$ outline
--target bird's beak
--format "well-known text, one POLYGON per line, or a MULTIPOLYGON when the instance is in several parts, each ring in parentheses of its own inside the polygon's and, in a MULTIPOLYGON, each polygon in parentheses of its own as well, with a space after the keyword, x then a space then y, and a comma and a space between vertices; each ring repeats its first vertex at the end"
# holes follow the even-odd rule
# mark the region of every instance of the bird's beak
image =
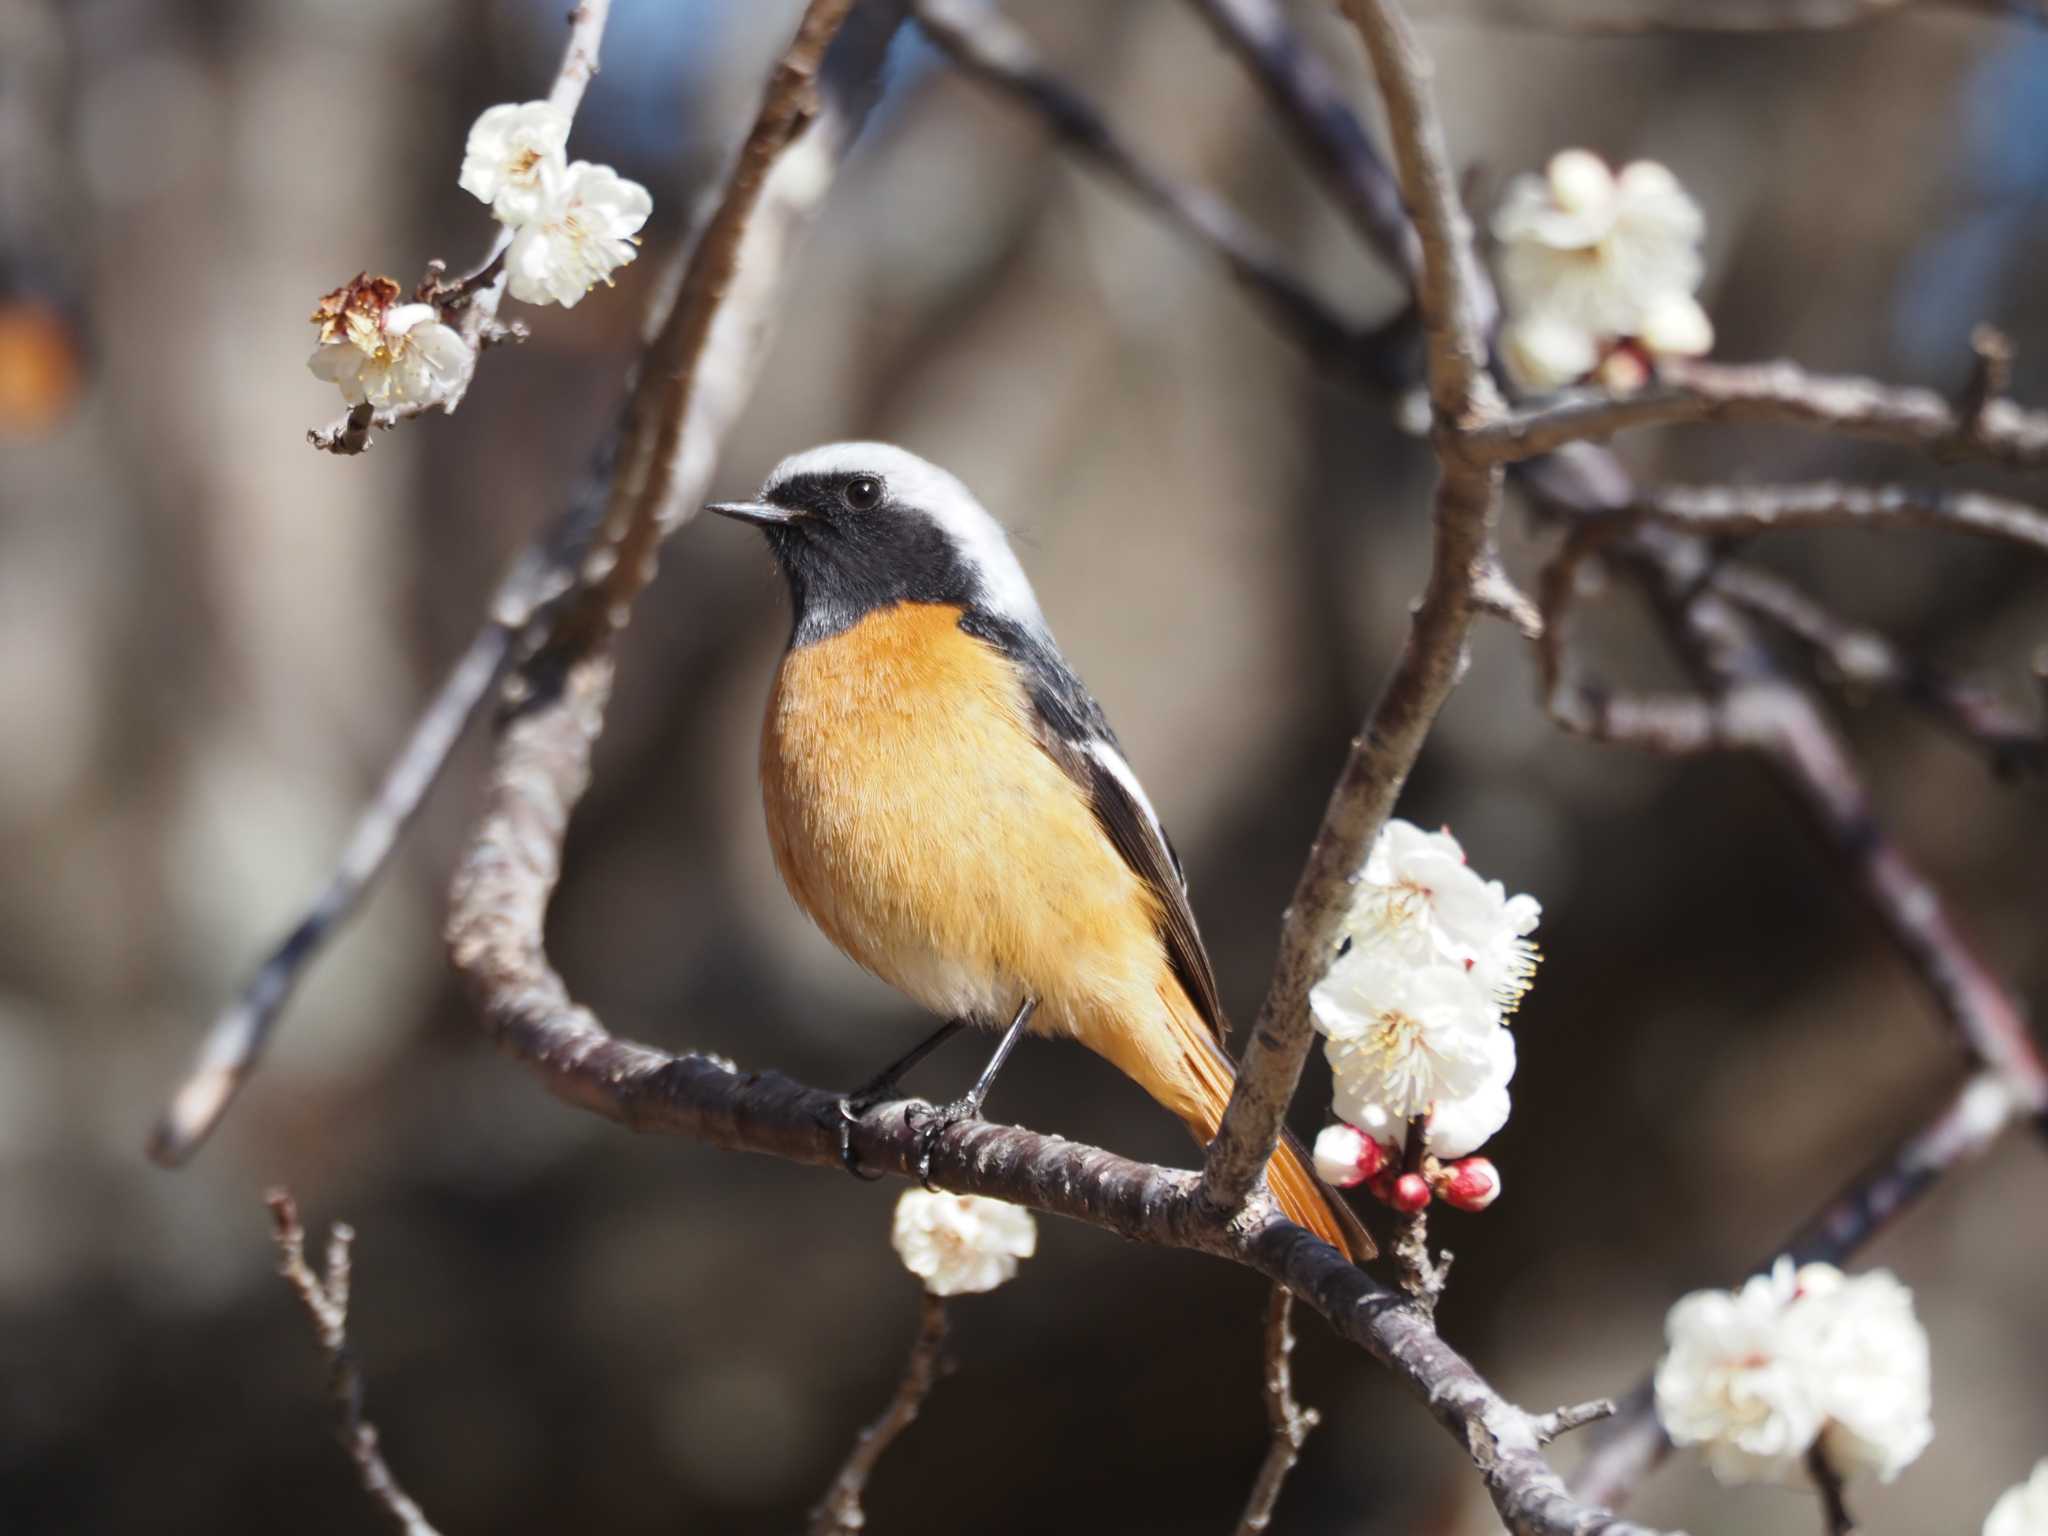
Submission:
POLYGON ((800 519, 802 514, 766 502, 730 502, 707 504, 704 510, 738 520, 763 525, 786 524, 800 519))

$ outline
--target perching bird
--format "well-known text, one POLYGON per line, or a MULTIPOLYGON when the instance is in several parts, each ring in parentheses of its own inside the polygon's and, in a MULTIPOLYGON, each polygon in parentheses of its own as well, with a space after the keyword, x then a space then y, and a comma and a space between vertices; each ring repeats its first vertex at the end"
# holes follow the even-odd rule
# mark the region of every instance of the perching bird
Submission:
MULTIPOLYGON (((1132 1078, 1206 1144, 1216 1134, 1234 1079, 1214 973, 1196 927, 1176 854, 1097 704, 1065 662, 1001 527, 955 477, 894 445, 858 443, 824 446, 782 461, 754 502, 715 504, 709 510, 760 525, 790 586, 795 626, 768 701, 759 766, 775 863, 797 903, 848 957, 950 1022, 852 1099, 853 1114, 882 1099, 899 1074, 964 1023, 1007 1029, 989 1067, 968 1097, 938 1113, 937 1126, 976 1115, 996 1071, 1022 1031, 1076 1039, 1132 1078)), ((1355 1213, 1311 1173, 1298 1144, 1287 1138, 1268 1167, 1271 1188, 1288 1217, 1359 1259, 1375 1251, 1355 1213)))

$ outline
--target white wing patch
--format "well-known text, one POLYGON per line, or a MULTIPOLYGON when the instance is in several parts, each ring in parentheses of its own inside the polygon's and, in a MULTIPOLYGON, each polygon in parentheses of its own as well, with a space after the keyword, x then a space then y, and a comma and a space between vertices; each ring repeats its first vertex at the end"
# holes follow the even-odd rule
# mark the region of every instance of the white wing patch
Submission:
POLYGON ((1186 876, 1166 834, 1161 819, 1133 769, 1111 743, 1098 737, 1087 741, 1086 750, 1119 784, 1143 813, 1150 832, 1165 855, 1165 862, 1173 871, 1183 890, 1187 888, 1186 876))

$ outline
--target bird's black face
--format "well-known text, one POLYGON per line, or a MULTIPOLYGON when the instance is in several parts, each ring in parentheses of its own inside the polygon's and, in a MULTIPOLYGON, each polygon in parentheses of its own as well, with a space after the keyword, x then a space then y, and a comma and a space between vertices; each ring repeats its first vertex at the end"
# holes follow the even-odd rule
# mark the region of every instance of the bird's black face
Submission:
POLYGON ((972 604, 980 587, 973 567, 932 514, 895 498, 884 475, 857 470, 798 474, 770 484, 758 502, 714 504, 708 509, 759 525, 790 586, 794 609, 793 645, 802 645, 843 632, 871 612, 902 602, 972 604))

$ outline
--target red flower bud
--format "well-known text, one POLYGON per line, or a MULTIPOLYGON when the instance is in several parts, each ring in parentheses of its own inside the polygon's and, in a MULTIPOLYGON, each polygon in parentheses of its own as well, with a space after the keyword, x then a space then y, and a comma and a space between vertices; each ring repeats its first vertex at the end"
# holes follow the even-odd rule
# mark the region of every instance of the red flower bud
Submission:
POLYGON ((1448 1203, 1461 1210, 1480 1211, 1491 1205, 1501 1192, 1502 1180, 1495 1166, 1485 1157, 1469 1157, 1447 1165, 1437 1190, 1448 1203))
POLYGON ((1390 1203, 1395 1209, 1406 1214, 1413 1214, 1423 1209, 1430 1203, 1432 1198, 1428 1183, 1420 1174, 1409 1173, 1402 1175, 1394 1181, 1390 1203))

